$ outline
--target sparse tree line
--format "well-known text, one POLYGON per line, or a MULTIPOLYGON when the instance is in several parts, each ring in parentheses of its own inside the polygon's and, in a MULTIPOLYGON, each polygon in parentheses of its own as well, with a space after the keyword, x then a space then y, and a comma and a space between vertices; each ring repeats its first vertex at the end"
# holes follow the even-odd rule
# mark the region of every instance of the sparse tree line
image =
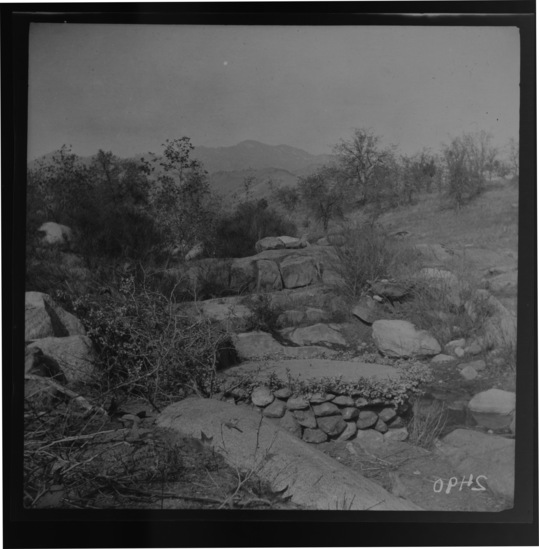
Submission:
POLYGON ((465 134, 446 144, 439 155, 426 149, 412 156, 399 155, 396 146, 383 146, 381 138, 369 129, 356 129, 351 138, 341 140, 334 148, 334 161, 319 168, 311 175, 300 178, 296 187, 275 187, 268 199, 254 199, 252 195, 253 178, 243 181, 244 195, 231 211, 224 208, 222 200, 210 188, 208 175, 201 163, 192 158, 193 145, 188 137, 166 141, 160 156, 150 153, 147 158, 124 160, 101 150, 88 161, 84 161, 65 146, 55 153, 51 162, 40 164, 28 170, 27 201, 27 241, 31 241, 41 223, 52 220, 70 226, 78 233, 81 253, 88 258, 110 257, 140 260, 162 264, 175 255, 181 259, 196 243, 202 243, 206 256, 239 257, 254 254, 254 245, 260 238, 277 234, 296 234, 296 226, 291 220, 300 210, 317 219, 326 231, 331 220, 341 218, 349 211, 364 208, 376 215, 396 206, 414 203, 421 192, 438 192, 452 207, 461 207, 481 193, 493 175, 518 179, 518 143, 510 142, 508 162, 501 161, 488 133, 465 134))
POLYGON ((274 198, 290 211, 295 211, 301 203, 321 222, 326 231, 330 220, 341 217, 348 211, 363 207, 368 208, 375 216, 397 206, 416 202, 420 192, 432 193, 436 189, 451 207, 460 208, 482 193, 494 176, 503 177, 511 176, 514 180, 518 180, 518 144, 512 139, 509 145, 509 159, 504 162, 498 157, 499 151, 491 144, 492 136, 484 131, 474 134, 464 134, 453 139, 437 154, 425 149, 413 155, 399 155, 395 146, 383 146, 381 138, 369 129, 356 129, 350 139, 341 141, 334 147, 335 161, 320 168, 313 174, 300 179, 297 188, 285 187, 274 191, 274 198))

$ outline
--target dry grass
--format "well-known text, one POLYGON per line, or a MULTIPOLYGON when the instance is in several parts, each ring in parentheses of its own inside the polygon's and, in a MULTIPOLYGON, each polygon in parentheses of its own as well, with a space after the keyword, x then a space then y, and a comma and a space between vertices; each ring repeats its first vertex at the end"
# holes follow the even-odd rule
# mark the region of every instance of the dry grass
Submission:
POLYGON ((448 414, 444 403, 436 400, 428 403, 419 399, 414 401, 412 408, 412 416, 407 426, 409 434, 409 442, 426 449, 432 448, 435 440, 439 437, 443 430, 447 421, 448 414))

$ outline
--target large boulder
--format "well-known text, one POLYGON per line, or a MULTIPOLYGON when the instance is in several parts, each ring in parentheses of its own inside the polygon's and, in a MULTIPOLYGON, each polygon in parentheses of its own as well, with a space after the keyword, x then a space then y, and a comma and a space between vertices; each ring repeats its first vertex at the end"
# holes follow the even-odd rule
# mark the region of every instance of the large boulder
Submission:
POLYGON ((274 261, 266 260, 260 260, 256 262, 257 274, 257 291, 273 291, 282 289, 282 280, 278 265, 274 261))
POLYGON ((268 333, 260 331, 246 332, 233 335, 233 343, 238 355, 241 360, 253 360, 271 357, 307 358, 332 354, 336 352, 323 347, 311 346, 300 347, 284 346, 274 339, 272 335, 268 333))
POLYGON ((69 384, 74 384, 91 381, 95 374, 95 353, 91 341, 87 336, 79 335, 64 337, 48 337, 37 340, 28 346, 30 349, 35 348, 40 349, 44 355, 54 359, 58 364, 65 376, 69 384))
MULTIPOLYGON (((368 510, 418 510, 419 508, 406 500, 395 497, 380 486, 348 468, 276 425, 248 407, 241 407, 211 399, 190 398, 168 406, 155 421, 158 427, 167 429, 181 437, 192 436, 200 438, 202 432, 213 441, 213 447, 230 465, 238 470, 256 471, 258 477, 269 482, 274 490, 284 491, 284 496, 291 496, 291 501, 306 508, 324 510, 333 509, 368 510)), ((291 412, 284 415, 293 418, 291 412)))
POLYGON ((185 314, 219 323, 227 330, 245 330, 248 326, 253 313, 250 308, 242 303, 243 296, 231 296, 229 297, 211 299, 194 302, 186 302, 179 305, 175 309, 178 314, 185 314))
POLYGON ((382 354, 393 357, 408 357, 431 356, 441 353, 441 347, 434 337, 424 330, 417 330, 413 324, 407 321, 401 320, 377 320, 372 325, 373 331, 372 333, 374 341, 377 347, 382 354))
POLYGON ((281 249, 286 247, 284 242, 280 238, 271 236, 270 237, 266 237, 256 242, 255 247, 256 252, 260 253, 264 251, 269 250, 281 249))
POLYGON ((516 404, 516 393, 493 388, 476 394, 468 403, 468 407, 475 420, 481 425, 490 429, 502 429, 510 426, 514 415, 516 404))
POLYGON ((73 232, 69 227, 53 222, 46 222, 41 225, 38 230, 41 236, 41 240, 43 244, 60 246, 69 248, 73 242, 73 232))
POLYGON ((61 337, 75 335, 86 335, 85 329, 81 322, 73 315, 69 313, 62 308, 47 294, 39 292, 26 292, 25 297, 25 340, 30 341, 47 337, 61 337))
POLYGON ((280 265, 280 269, 285 289, 286 288, 296 288, 306 286, 313 283, 317 280, 318 273, 316 261, 313 257, 305 256, 294 256, 285 258, 280 265))
POLYGON ((326 324, 319 323, 317 324, 305 327, 297 328, 287 335, 288 339, 294 343, 301 346, 308 345, 331 345, 346 346, 346 341, 342 335, 336 330, 326 324))
POLYGON ((486 485, 496 494, 510 500, 514 499, 515 451, 515 439, 508 439, 500 436, 484 434, 480 432, 462 429, 457 429, 445 437, 437 446, 437 451, 445 457, 468 480, 472 474, 476 489, 478 480, 481 485, 486 485))

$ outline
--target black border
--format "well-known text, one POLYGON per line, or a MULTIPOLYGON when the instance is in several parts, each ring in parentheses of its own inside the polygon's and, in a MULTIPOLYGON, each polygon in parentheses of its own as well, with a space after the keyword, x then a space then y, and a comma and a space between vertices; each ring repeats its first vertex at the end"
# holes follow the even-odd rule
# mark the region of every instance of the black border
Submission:
POLYGON ((1 4, 2 68, 2 152, 3 244, 11 276, 3 281, 4 315, 3 377, 4 387, 4 456, 4 542, 7 547, 170 547, 339 546, 538 545, 537 516, 537 295, 536 251, 536 118, 535 1, 489 2, 305 2, 82 4, 1 4), (12 367, 22 363, 23 335, 24 259, 25 183, 26 161, 28 25, 32 21, 46 22, 156 24, 369 25, 519 26, 521 34, 521 109, 520 113, 521 173, 519 204, 519 264, 517 412, 517 456, 515 509, 499 513, 382 512, 376 513, 339 512, 201 511, 164 512, 104 511, 24 511, 16 496, 21 493, 22 455, 22 399, 23 374, 12 367))

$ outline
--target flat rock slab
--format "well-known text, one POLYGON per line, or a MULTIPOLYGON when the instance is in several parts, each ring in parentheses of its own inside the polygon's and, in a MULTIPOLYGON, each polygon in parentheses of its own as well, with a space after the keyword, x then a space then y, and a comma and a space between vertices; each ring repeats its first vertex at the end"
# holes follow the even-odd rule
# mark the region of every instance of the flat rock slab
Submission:
POLYGON ((157 426, 175 431, 179 437, 190 436, 201 438, 201 431, 208 437, 213 437, 212 446, 234 467, 256 471, 259 477, 269 482, 275 491, 286 489, 285 494, 291 496, 291 501, 308 509, 331 510, 347 509, 352 510, 420 510, 418 506, 406 500, 394 496, 377 484, 352 471, 343 465, 265 419, 257 412, 247 407, 237 406, 210 399, 190 398, 169 406, 161 413, 156 422, 157 426))
POLYGON ((477 431, 458 429, 449 434, 438 444, 437 451, 441 454, 461 473, 467 477, 472 473, 476 479, 480 474, 484 477, 483 481, 495 494, 510 500, 514 499, 515 451, 515 441, 501 436, 489 435, 477 431))
POLYGON ((294 378, 310 379, 339 377, 344 382, 357 382, 359 378, 399 379, 400 374, 398 370, 390 366, 350 361, 342 361, 318 358, 311 359, 271 360, 260 362, 245 362, 240 365, 229 368, 223 374, 229 376, 238 376, 257 373, 257 378, 261 380, 266 378, 273 374, 283 381, 288 381, 288 374, 294 378))

